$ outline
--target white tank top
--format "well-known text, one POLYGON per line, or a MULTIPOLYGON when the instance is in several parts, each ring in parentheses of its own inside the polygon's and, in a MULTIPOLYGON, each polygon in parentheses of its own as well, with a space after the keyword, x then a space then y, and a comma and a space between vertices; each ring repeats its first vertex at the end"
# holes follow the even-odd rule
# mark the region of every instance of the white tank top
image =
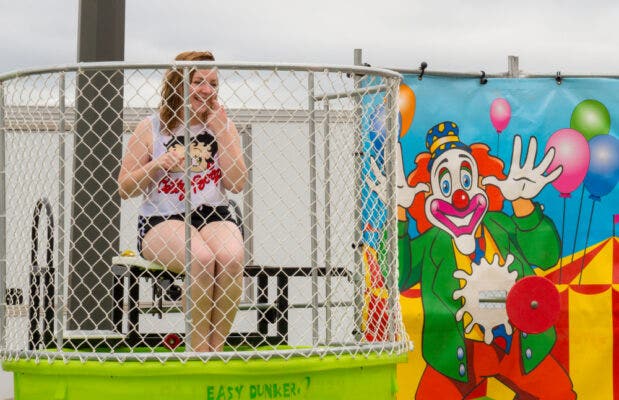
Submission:
MULTIPOLYGON (((203 125, 194 125, 190 127, 191 142, 190 149, 192 166, 190 175, 191 189, 191 205, 192 211, 201 205, 218 206, 228 204, 222 182, 222 173, 219 162, 217 143, 210 131, 203 125)), ((156 179, 157 183, 149 186, 143 198, 140 215, 147 216, 159 215, 163 216, 181 213, 185 212, 185 188, 182 169, 177 170, 160 171, 156 179)), ((153 146, 152 160, 169 151, 184 151, 184 141, 183 126, 174 130, 173 135, 165 135, 161 134, 159 114, 154 114, 150 117, 152 124, 153 146)))

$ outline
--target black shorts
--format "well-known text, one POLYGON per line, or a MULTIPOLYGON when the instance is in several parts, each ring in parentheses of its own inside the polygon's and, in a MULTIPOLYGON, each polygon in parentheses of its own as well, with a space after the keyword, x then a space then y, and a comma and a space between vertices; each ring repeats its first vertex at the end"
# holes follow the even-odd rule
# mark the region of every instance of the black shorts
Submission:
MULTIPOLYGON (((202 229, 208 223, 220 221, 229 221, 238 225, 228 206, 218 206, 214 207, 203 205, 195 209, 191 214, 190 222, 192 226, 198 230, 202 229)), ((140 255, 143 256, 142 251, 142 243, 145 236, 152 228, 158 224, 168 220, 175 220, 184 221, 184 213, 165 216, 153 216, 147 217, 139 215, 138 220, 138 229, 137 248, 140 255)))

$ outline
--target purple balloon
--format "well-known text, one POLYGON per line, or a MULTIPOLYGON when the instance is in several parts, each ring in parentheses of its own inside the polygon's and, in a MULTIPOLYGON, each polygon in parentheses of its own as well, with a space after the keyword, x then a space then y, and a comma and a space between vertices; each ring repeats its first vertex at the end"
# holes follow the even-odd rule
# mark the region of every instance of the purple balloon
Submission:
POLYGON ((560 166, 562 167, 562 173, 552 184, 562 197, 570 197, 570 193, 576 189, 583 181, 588 171, 590 160, 590 154, 589 145, 585 137, 579 132, 573 129, 567 128, 558 130, 552 134, 547 143, 546 148, 547 153, 551 147, 555 149, 554 159, 547 169, 548 174, 560 166))

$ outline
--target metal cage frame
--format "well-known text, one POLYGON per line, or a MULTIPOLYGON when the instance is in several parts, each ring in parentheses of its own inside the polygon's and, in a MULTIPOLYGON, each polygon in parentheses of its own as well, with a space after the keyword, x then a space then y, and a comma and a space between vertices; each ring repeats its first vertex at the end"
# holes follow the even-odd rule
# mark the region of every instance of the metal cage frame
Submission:
MULTIPOLYGON (((205 62, 141 63, 97 62, 23 70, 0 75, 0 244, 0 359, 22 359, 134 360, 201 359, 261 358, 341 354, 375 353, 402 354, 410 348, 402 324, 397 295, 397 231, 395 223, 395 158, 397 118, 397 92, 401 77, 399 73, 379 68, 325 65, 205 62), (185 86, 191 68, 216 68, 220 71, 268 71, 277 77, 282 73, 298 73, 308 80, 299 85, 307 90, 306 107, 301 122, 307 125, 310 160, 309 175, 311 259, 307 260, 308 265, 291 269, 253 264, 253 240, 246 240, 246 264, 253 266, 245 270, 245 277, 257 277, 259 285, 268 285, 268 276, 276 278, 275 296, 284 300, 266 306, 270 294, 263 292, 254 307, 266 307, 259 314, 259 334, 268 336, 267 322, 274 322, 279 327, 274 339, 255 342, 272 345, 270 349, 208 353, 197 353, 192 351, 160 353, 119 352, 101 353, 93 351, 106 338, 80 339, 88 344, 86 351, 80 351, 74 340, 67 333, 65 286, 68 273, 65 249, 69 232, 65 232, 68 210, 59 204, 56 221, 50 201, 42 196, 36 204, 32 222, 30 293, 7 286, 7 225, 6 136, 9 132, 7 121, 14 116, 6 112, 7 85, 14 81, 48 75, 57 78, 57 101, 51 106, 45 102, 43 106, 56 121, 43 119, 33 124, 42 126, 60 133, 60 180, 65 181, 65 136, 74 133, 75 123, 71 124, 67 97, 67 74, 73 74, 76 82, 82 77, 94 74, 149 70, 167 70, 173 68, 183 70, 185 86), (356 226, 354 233, 354 271, 331 265, 329 251, 325 250, 323 256, 326 260, 322 268, 318 259, 319 235, 316 230, 321 226, 325 240, 329 240, 332 227, 327 211, 321 222, 316 206, 318 193, 316 189, 318 170, 316 152, 322 152, 324 165, 320 173, 324 183, 325 204, 329 204, 330 185, 330 122, 339 118, 337 113, 347 112, 358 134, 368 129, 368 105, 364 103, 364 96, 378 96, 387 111, 381 116, 386 132, 383 157, 386 180, 385 229, 387 251, 383 258, 389 270, 385 283, 389 321, 387 340, 374 342, 364 340, 362 332, 363 282, 362 227, 356 226), (311 280, 312 296, 306 308, 312 312, 312 346, 282 350, 276 348, 276 344, 287 344, 282 335, 287 329, 288 320, 282 317, 292 305, 288 300, 288 279, 300 275, 311 280), (329 296, 335 277, 345 277, 353 283, 356 332, 356 343, 336 343, 332 337, 329 321, 324 329, 326 345, 319 340, 319 309, 324 309, 326 322, 332 319, 332 308, 339 306, 329 296), (7 347, 7 339, 11 334, 7 321, 12 309, 25 302, 24 296, 29 296, 29 347, 16 349, 7 347), (344 74, 351 82, 348 88, 328 92, 316 84, 316 75, 344 74), (40 216, 44 209, 47 216, 46 266, 38 265, 39 251, 40 216), (331 109, 331 102, 343 100, 352 105, 350 109, 331 109), (321 150, 316 136, 319 129, 324 136, 321 150), (326 300, 320 301, 319 290, 327 292, 326 300), (325 289, 319 289, 319 278, 325 289), (54 267, 54 254, 59 265, 54 267)), ((122 280, 148 276, 153 282, 155 313, 165 312, 162 301, 162 288, 156 286, 166 274, 164 270, 136 265, 135 259, 120 258, 120 263, 111 262, 116 278, 114 289, 118 306, 132 289, 124 290, 122 280)), ((362 138, 357 137, 354 174, 356 180, 354 218, 357 225, 366 206, 361 187, 367 174, 362 163, 369 157, 363 150, 362 138)), ((242 109, 232 111, 234 119, 243 121, 262 118, 267 121, 295 119, 287 110, 276 110, 267 116, 261 116, 260 110, 242 109)), ((122 331, 124 308, 133 306, 120 306, 114 310, 116 329, 122 331)), ((122 105, 123 134, 127 132, 130 119, 137 117, 122 105)), ((242 205, 244 217, 253 212, 251 194, 244 196, 242 205)), ((251 143, 251 135, 241 121, 243 140, 251 143)), ((57 193, 60 199, 66 199, 65 185, 61 184, 57 193)), ((127 324, 138 324, 135 308, 127 324)), ((252 218, 243 222, 252 236, 252 218)), ((129 294, 130 304, 137 304, 134 294, 129 294)), ((190 245, 186 231, 186 253, 190 245)), ((189 130, 189 122, 186 118, 185 129, 189 130)), ((191 197, 189 184, 186 199, 191 197)), ((185 108, 189 100, 185 91, 185 108)), ((32 130, 26 121, 26 130, 32 130)))

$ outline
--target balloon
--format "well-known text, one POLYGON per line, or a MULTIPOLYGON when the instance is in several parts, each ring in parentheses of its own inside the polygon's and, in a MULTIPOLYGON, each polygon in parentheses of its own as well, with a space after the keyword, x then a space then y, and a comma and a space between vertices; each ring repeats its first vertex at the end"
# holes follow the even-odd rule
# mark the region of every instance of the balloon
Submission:
POLYGON ((589 167, 590 159, 590 155, 589 144, 582 134, 574 129, 567 128, 558 130, 551 135, 546 145, 546 153, 552 148, 556 151, 553 159, 546 172, 551 172, 561 165, 562 173, 552 184, 562 197, 570 197, 570 193, 576 189, 583 181, 589 167))
POLYGON ((591 159, 588 172, 584 180, 585 187, 589 192, 593 200, 600 200, 600 198, 613 190, 619 179, 619 139, 609 135, 598 135, 589 140, 589 146, 591 155, 591 159))
POLYGON ((386 114, 385 105, 382 103, 375 106, 375 108, 370 115, 370 124, 369 135, 370 153, 375 159, 379 168, 383 168, 383 149, 386 137, 386 114))
POLYGON ((490 112, 490 119, 498 134, 506 128, 509 123, 511 116, 511 108, 509 104, 506 99, 502 98, 497 98, 491 103, 490 112))
POLYGON ((416 97, 414 93, 411 88, 407 85, 401 84, 399 88, 398 104, 399 110, 399 125, 400 127, 399 132, 401 138, 406 134, 412 123, 415 111, 416 105, 416 97))
POLYGON ((572 113, 570 123, 570 127, 580 132, 589 140, 595 136, 609 133, 610 129, 610 115, 608 109, 601 102, 591 99, 583 101, 577 105, 572 113))
POLYGON ((373 132, 379 133, 385 136, 386 130, 386 112, 384 103, 380 103, 375 105, 374 109, 370 112, 370 126, 369 130, 373 132))

